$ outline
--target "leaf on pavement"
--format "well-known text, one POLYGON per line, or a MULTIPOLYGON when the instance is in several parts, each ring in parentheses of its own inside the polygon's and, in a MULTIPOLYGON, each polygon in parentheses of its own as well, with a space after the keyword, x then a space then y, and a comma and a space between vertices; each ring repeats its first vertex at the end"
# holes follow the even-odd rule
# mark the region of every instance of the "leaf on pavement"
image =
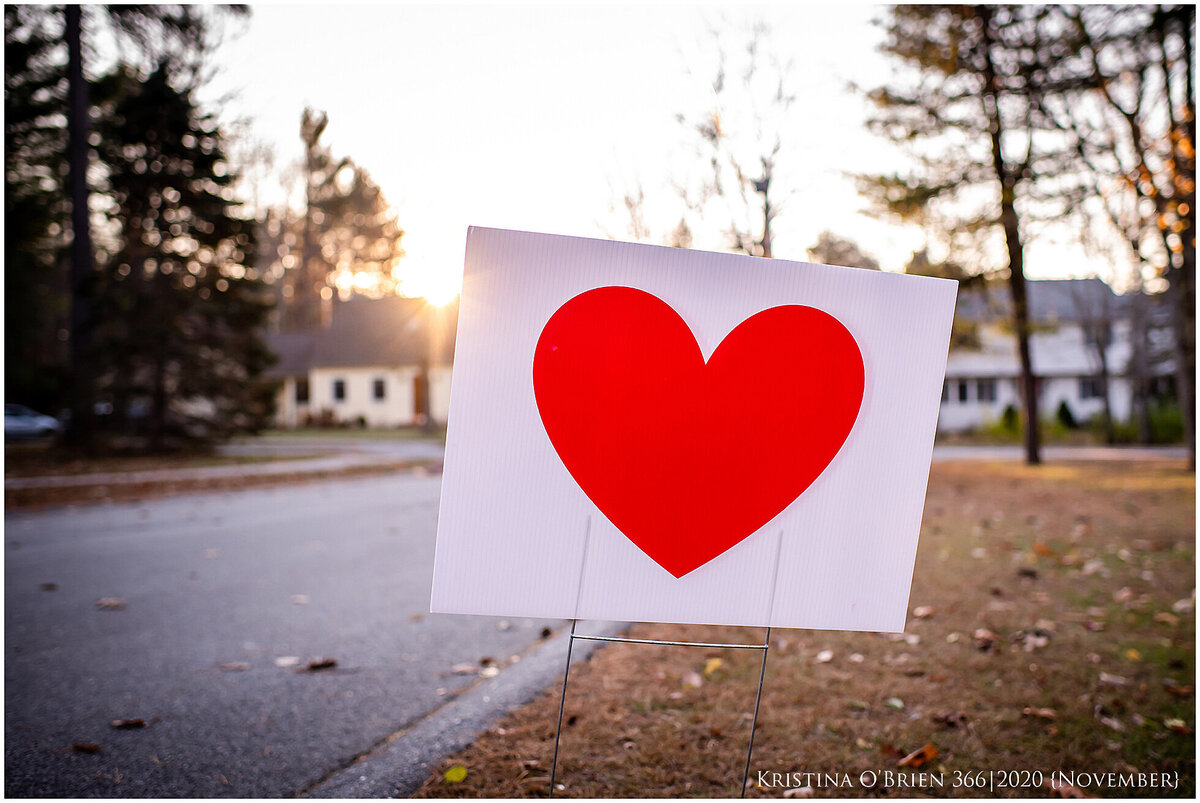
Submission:
POLYGON ((226 662, 219 664, 220 671, 231 672, 246 671, 250 669, 250 664, 246 662, 235 661, 231 662, 226 662))
POLYGON ((100 745, 95 743, 76 743, 72 745, 72 749, 74 752, 86 754, 99 754, 102 750, 100 745))
POLYGON ((116 597, 103 597, 95 600, 95 607, 100 610, 122 610, 126 607, 126 603, 122 598, 116 597))
POLYGON ((287 668, 297 666, 300 662, 300 658, 296 656, 282 656, 274 659, 275 666, 282 668, 287 668))
POLYGON ((443 773, 443 778, 446 783, 453 784, 462 782, 467 776, 467 768, 460 764, 450 768, 443 773))
POLYGON ((116 729, 137 729, 144 728, 148 725, 145 720, 140 718, 135 718, 131 719, 116 719, 111 722, 111 726, 116 729))
POLYGON ((314 672, 336 668, 338 664, 337 660, 333 658, 319 658, 309 662, 306 667, 306 671, 314 672))

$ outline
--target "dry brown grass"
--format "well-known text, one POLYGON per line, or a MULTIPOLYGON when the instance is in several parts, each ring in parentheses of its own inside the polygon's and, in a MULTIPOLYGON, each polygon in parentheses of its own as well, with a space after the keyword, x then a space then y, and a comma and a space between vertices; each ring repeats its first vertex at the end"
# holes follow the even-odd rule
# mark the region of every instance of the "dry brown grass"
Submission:
MULTIPOLYGON (((1089 795, 1192 797, 1195 787, 1194 475, 1175 462, 1054 464, 1036 469, 1014 464, 937 464, 933 469, 912 592, 907 636, 792 630, 773 630, 748 796, 781 797, 786 788, 753 789, 758 772, 823 773, 853 779, 850 789, 815 782, 814 796, 1058 796, 1049 788, 979 789, 952 786, 956 773, 1010 770, 1179 773, 1178 789, 1086 788, 1089 795), (939 755, 919 769, 896 769, 899 758, 930 743, 939 755), (893 783, 865 790, 857 781, 863 771, 894 772, 893 783)), ((612 644, 571 672, 558 772, 561 797, 735 796, 739 790, 759 667, 758 652, 612 644)), ((505 797, 546 795, 558 702, 558 687, 513 713, 461 754, 446 760, 417 795, 424 797, 505 797), (443 771, 460 764, 467 768, 466 780, 448 784, 443 771)), ((631 635, 654 638, 755 641, 762 630, 640 624, 631 635)))

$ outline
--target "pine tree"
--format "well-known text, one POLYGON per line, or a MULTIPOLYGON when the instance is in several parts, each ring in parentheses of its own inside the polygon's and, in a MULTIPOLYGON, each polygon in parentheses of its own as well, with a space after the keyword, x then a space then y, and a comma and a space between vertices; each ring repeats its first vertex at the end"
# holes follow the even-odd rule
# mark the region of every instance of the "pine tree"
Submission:
POLYGON ((140 434, 151 449, 162 449, 185 441, 208 440, 262 427, 270 411, 269 394, 257 378, 272 359, 260 335, 270 304, 254 266, 253 222, 241 217, 231 189, 235 181, 225 157, 223 135, 213 119, 199 111, 189 91, 174 87, 169 62, 163 62, 143 83, 125 75, 126 90, 101 125, 100 156, 106 166, 112 251, 103 267, 97 303, 95 362, 100 392, 112 399, 117 423, 145 417, 140 434))
POLYGON ((367 170, 348 157, 335 158, 331 148, 320 140, 329 122, 326 115, 306 108, 301 118, 301 136, 305 146, 303 209, 297 214, 284 213, 278 217, 287 221, 277 254, 288 273, 284 328, 298 330, 312 329, 321 326, 323 305, 337 290, 343 297, 355 292, 376 296, 394 293, 396 285, 395 264, 405 254, 400 242, 404 233, 384 195, 367 170))
POLYGON ((1061 216, 1052 196, 1035 194, 1039 182, 1053 181, 1055 171, 1064 169, 1061 154, 1047 150, 1062 148, 1062 142, 1039 131, 1030 97, 1041 89, 1044 66, 1054 49, 1040 37, 1044 7, 980 6, 892 6, 883 22, 887 38, 880 48, 903 66, 893 83, 867 93, 877 109, 869 124, 872 130, 907 149, 917 167, 907 174, 860 176, 859 185, 880 212, 922 222, 946 234, 955 261, 976 264, 972 272, 1007 271, 1020 361, 1025 427, 1025 453, 1028 464, 1040 463, 1037 381, 1033 372, 1030 344, 1031 336, 1024 270, 1024 240, 1029 236, 1028 223, 1035 216, 1061 216), (989 249, 1003 254, 998 264, 989 261, 989 249))
POLYGON ((5 379, 7 400, 23 402, 45 412, 58 412, 69 376, 66 345, 59 334, 66 331, 68 309, 65 249, 69 208, 65 200, 66 133, 59 119, 66 102, 66 73, 57 53, 61 39, 61 19, 49 7, 5 5, 5 379))

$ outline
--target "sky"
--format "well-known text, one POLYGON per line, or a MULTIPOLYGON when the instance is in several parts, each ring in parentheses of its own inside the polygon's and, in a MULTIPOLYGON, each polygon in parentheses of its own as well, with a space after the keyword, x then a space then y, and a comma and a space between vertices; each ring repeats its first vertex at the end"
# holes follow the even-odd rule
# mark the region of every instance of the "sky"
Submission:
MULTIPOLYGON (((892 66, 875 50, 881 32, 870 23, 879 8, 865 5, 761 7, 586 5, 525 6, 313 5, 254 4, 249 22, 232 25, 214 60, 221 70, 202 96, 226 122, 241 118, 249 135, 270 147, 280 176, 300 158, 299 119, 305 105, 328 112, 330 122, 322 141, 368 169, 398 213, 407 254, 402 263, 407 291, 445 298, 459 287, 468 225, 631 240, 622 197, 641 186, 652 242, 658 242, 679 220, 681 209, 675 185, 709 169, 677 115, 697 115, 710 106, 715 60, 709 29, 715 27, 740 43, 738 31, 758 20, 770 25, 772 50, 790 60, 798 101, 778 127, 782 135, 777 184, 788 193, 775 226, 775 257, 802 260, 822 229, 852 238, 887 269, 898 270, 924 241, 921 231, 868 218, 847 173, 896 170, 899 153, 864 129, 865 101, 847 85, 877 86, 887 81, 892 66)), ((1027 274, 1049 277, 1090 272, 1085 257, 1067 243, 1039 242, 1029 247, 1027 274)), ((725 245, 716 224, 711 231, 695 231, 694 247, 720 251, 725 245)), ((284 198, 278 180, 261 180, 255 188, 263 204, 284 198)))

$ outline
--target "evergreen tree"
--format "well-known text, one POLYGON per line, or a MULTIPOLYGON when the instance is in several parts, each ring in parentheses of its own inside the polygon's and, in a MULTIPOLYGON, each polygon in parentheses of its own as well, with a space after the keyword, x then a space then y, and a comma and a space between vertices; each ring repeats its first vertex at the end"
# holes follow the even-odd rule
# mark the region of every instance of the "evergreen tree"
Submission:
POLYGON ((164 62, 143 83, 125 76, 126 89, 100 126, 100 156, 107 168, 108 215, 114 247, 102 270, 97 305, 94 358, 99 391, 112 401, 117 423, 144 417, 141 434, 152 449, 161 449, 184 441, 207 440, 261 427, 270 412, 270 393, 257 379, 272 358, 259 336, 270 304, 254 266, 253 222, 239 216, 231 188, 235 181, 225 158, 223 135, 213 119, 199 111, 188 90, 174 87, 168 62, 164 62))
POLYGON ((1042 39, 1040 26, 1046 7, 978 6, 891 6, 884 21, 886 39, 880 49, 905 67, 891 84, 868 92, 877 109, 869 124, 872 130, 908 150, 916 165, 910 173, 860 177, 860 187, 880 212, 923 222, 946 234, 955 261, 975 264, 974 272, 1007 270, 1020 363, 1027 463, 1040 463, 1037 385, 1030 350, 1031 337, 1024 270, 1024 242, 1029 236, 1028 224, 1036 216, 1062 216, 1062 199, 1036 192, 1040 185, 1054 180, 1056 171, 1065 169, 1059 151, 1063 143, 1037 127, 1031 97, 1043 89, 1044 65, 1054 58, 1053 44, 1042 39), (1004 254, 998 261, 989 251, 1004 254))
POLYGON ((66 346, 61 336, 67 329, 66 264, 63 257, 69 209, 65 201, 66 134, 60 120, 66 97, 66 72, 56 52, 61 41, 61 19, 49 7, 5 5, 5 369, 6 399, 23 402, 43 411, 57 413, 69 375, 66 346))
POLYGON ((328 115, 305 108, 301 121, 301 135, 305 147, 303 208, 300 213, 277 216, 287 221, 276 252, 286 271, 284 328, 297 330, 312 329, 321 326, 323 303, 331 299, 335 289, 344 297, 354 292, 377 296, 393 293, 396 287, 395 264, 405 254, 400 242, 404 233, 383 194, 366 169, 355 164, 349 157, 335 158, 331 148, 320 140, 328 124, 328 115))

